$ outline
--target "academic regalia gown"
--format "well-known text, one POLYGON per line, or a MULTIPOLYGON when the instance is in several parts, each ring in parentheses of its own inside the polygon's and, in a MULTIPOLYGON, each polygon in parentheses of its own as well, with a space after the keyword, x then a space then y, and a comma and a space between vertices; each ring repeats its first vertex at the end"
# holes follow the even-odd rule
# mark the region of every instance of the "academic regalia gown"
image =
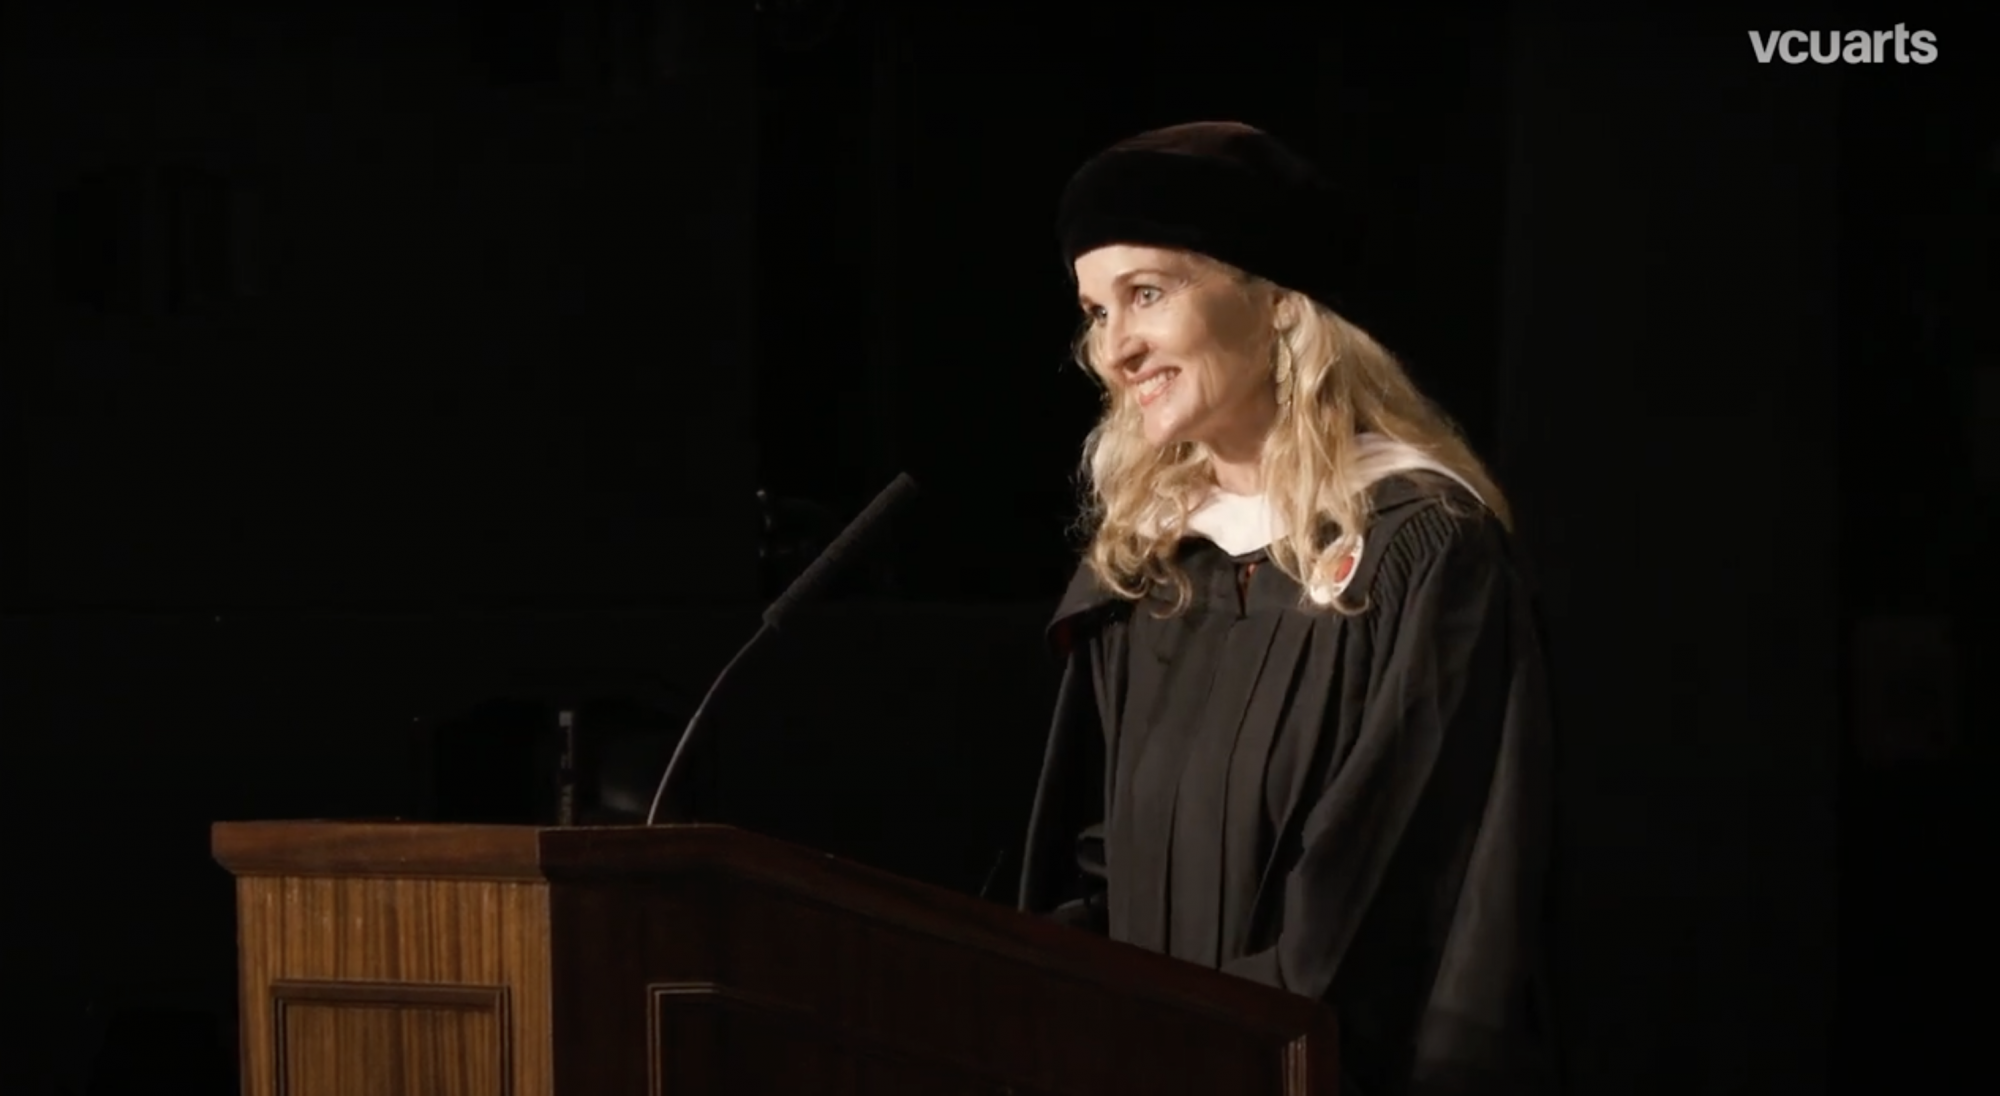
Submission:
POLYGON ((1498 521, 1464 490, 1428 473, 1394 475, 1374 487, 1375 515, 1343 599, 1367 607, 1358 617, 1301 608, 1299 585, 1270 564, 1241 575, 1263 552, 1231 556, 1205 537, 1184 536, 1178 556, 1192 583, 1193 603, 1182 615, 1159 617, 1165 603, 1135 605, 1109 594, 1080 568, 1051 629, 1067 661, 1032 815, 1019 896, 1022 907, 1117 939, 1329 1003, 1342 1029, 1343 1091, 1358 1096, 1554 1093, 1556 1081, 1544 990, 1543 893, 1550 846, 1550 722, 1532 602, 1498 521))

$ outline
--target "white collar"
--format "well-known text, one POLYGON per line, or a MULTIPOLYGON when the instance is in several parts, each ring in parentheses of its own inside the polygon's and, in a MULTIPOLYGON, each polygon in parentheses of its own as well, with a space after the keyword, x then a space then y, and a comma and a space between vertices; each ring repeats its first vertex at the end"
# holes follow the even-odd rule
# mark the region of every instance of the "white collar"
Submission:
MULTIPOLYGON (((1214 489, 1188 518, 1188 530, 1205 537, 1233 556, 1264 548, 1287 533, 1282 514, 1270 505, 1264 495, 1238 495, 1214 489)), ((1357 470, 1364 487, 1403 472, 1426 470, 1445 475, 1479 498, 1477 490, 1456 473, 1414 446, 1377 434, 1367 433, 1359 436, 1357 470)))
POLYGON ((1188 529, 1207 538, 1232 556, 1239 556, 1265 547, 1282 537, 1285 525, 1281 516, 1268 502, 1264 495, 1243 495, 1229 493, 1216 489, 1188 518, 1188 529))

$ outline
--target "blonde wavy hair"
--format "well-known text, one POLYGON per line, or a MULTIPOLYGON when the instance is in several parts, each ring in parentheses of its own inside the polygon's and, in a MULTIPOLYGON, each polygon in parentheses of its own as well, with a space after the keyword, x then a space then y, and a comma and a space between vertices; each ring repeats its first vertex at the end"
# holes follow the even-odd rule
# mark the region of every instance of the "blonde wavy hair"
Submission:
MULTIPOLYGON (((1407 445, 1465 481, 1504 525, 1512 527, 1504 495, 1452 421, 1418 390, 1396 357, 1362 329, 1319 302, 1198 254, 1191 258, 1225 270, 1245 290, 1273 303, 1271 359, 1279 409, 1262 456, 1263 492, 1285 532, 1267 548, 1271 562, 1307 589, 1324 580, 1370 523, 1372 476, 1361 460, 1361 435, 1374 434, 1407 445)), ((1188 441, 1161 448, 1145 441, 1137 401, 1106 378, 1093 353, 1095 326, 1087 323, 1073 346, 1076 360, 1105 390, 1105 411, 1085 441, 1082 471, 1085 489, 1082 528, 1089 538, 1085 561, 1106 588, 1133 602, 1171 590, 1171 614, 1185 610, 1192 597, 1188 581, 1175 563, 1176 551, 1190 517, 1216 487, 1205 446, 1188 441)), ((1327 608, 1349 614, 1361 609, 1335 597, 1327 608)))

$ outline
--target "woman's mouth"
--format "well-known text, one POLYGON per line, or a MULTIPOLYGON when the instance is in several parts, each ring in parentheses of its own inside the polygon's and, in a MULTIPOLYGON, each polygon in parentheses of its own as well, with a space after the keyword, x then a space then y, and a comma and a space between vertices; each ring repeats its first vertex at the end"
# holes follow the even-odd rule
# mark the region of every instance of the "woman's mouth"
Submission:
POLYGON ((1142 407, 1148 406, 1161 396, 1179 373, 1179 369, 1168 367, 1150 375, 1134 386, 1142 407))

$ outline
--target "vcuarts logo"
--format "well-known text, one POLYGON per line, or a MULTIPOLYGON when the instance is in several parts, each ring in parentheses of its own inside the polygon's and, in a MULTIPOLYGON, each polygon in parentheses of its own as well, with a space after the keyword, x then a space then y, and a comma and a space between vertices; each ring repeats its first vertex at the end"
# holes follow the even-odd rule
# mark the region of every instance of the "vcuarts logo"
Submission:
POLYGON ((1928 30, 1909 31, 1903 23, 1897 23, 1893 30, 1864 31, 1748 31, 1753 50, 1759 64, 1769 64, 1775 58, 1794 65, 1810 60, 1820 64, 1846 63, 1851 64, 1930 64, 1938 58, 1935 34, 1928 30))

